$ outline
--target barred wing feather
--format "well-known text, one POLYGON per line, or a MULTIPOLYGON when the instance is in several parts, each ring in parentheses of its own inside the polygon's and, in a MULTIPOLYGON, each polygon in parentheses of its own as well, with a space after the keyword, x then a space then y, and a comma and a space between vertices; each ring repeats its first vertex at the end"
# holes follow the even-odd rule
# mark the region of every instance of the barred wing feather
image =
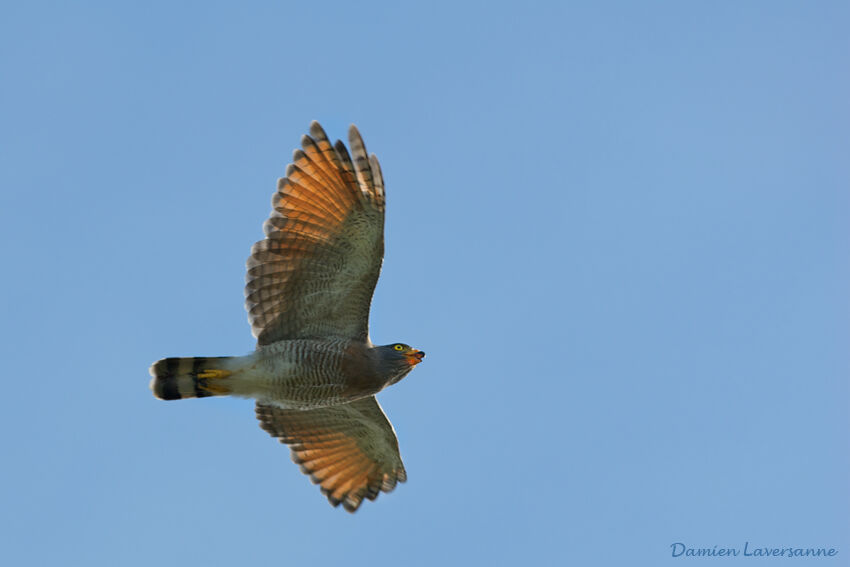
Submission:
POLYGON ((341 504, 350 512, 356 511, 365 497, 373 501, 381 491, 388 492, 393 490, 397 483, 406 481, 406 474, 399 452, 397 439, 393 428, 373 395, 347 404, 302 411, 285 409, 259 402, 255 408, 262 429, 291 447, 292 458, 321 490, 335 507, 341 504))
POLYGON ((383 236, 385 197, 382 174, 376 157, 368 155, 359 132, 353 124, 348 132, 353 159, 340 140, 332 147, 320 124, 312 122, 309 136, 302 137, 302 149, 296 150, 272 200, 273 211, 264 225, 265 238, 254 245, 247 263, 246 306, 253 332, 261 346, 289 338, 335 337, 367 341, 369 308, 383 258, 383 236))

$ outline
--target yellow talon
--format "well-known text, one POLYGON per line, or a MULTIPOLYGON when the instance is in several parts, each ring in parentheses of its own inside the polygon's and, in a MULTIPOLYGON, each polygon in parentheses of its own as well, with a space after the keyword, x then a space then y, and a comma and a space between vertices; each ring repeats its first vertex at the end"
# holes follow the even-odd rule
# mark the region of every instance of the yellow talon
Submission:
POLYGON ((200 379, 217 379, 226 378, 232 374, 232 372, 225 370, 217 370, 213 369, 211 370, 204 370, 198 373, 197 376, 200 379))
POLYGON ((233 373, 227 370, 213 369, 208 369, 197 372, 197 385, 203 390, 213 395, 226 395, 230 393, 230 388, 219 381, 226 378, 233 373))

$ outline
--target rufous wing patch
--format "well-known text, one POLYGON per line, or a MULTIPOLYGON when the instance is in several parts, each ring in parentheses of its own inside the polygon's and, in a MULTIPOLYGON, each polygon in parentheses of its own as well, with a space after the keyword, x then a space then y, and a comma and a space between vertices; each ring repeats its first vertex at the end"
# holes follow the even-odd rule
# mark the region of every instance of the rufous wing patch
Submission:
POLYGON ((290 446, 293 460, 320 488, 333 506, 341 505, 350 512, 356 511, 365 497, 373 501, 381 491, 389 492, 400 482, 404 482, 406 478, 395 435, 374 397, 368 397, 348 404, 302 411, 285 409, 262 403, 257 403, 257 414, 261 427, 282 442, 290 446))

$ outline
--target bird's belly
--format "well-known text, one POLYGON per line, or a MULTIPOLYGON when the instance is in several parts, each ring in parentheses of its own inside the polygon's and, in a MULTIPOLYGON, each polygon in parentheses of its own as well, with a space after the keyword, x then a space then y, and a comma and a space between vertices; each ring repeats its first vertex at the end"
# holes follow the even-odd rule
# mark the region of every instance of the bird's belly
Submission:
POLYGON ((346 403, 372 394, 375 391, 360 391, 351 387, 351 379, 346 377, 343 371, 342 357, 320 352, 305 356, 304 349, 286 349, 282 348, 269 352, 258 352, 245 358, 253 359, 242 368, 232 386, 232 395, 251 398, 287 409, 309 409, 346 403))

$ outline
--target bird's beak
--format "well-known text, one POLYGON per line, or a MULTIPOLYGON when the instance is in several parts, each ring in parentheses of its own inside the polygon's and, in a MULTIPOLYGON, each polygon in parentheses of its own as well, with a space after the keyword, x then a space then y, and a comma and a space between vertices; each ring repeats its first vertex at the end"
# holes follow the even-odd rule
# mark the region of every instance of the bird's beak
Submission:
POLYGON ((423 360, 425 356, 425 353, 416 349, 412 349, 404 355, 406 356, 408 363, 412 366, 417 364, 423 360))

